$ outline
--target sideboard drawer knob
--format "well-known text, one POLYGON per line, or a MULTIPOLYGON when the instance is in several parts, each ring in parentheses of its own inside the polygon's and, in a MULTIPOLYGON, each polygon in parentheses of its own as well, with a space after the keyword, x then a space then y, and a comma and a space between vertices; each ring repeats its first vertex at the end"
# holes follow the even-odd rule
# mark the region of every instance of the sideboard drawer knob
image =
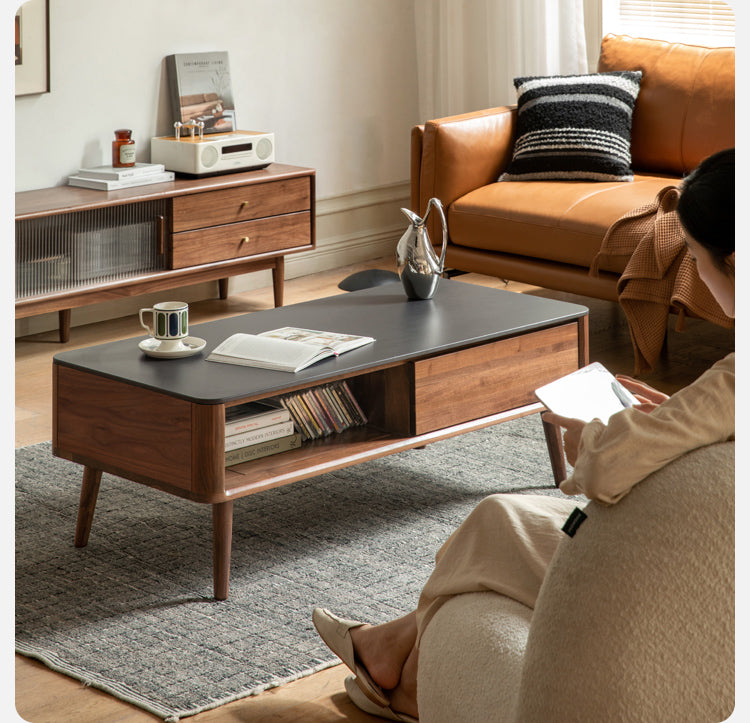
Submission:
POLYGON ((242 209, 246 208, 249 204, 250 203, 246 200, 241 202, 240 207, 242 209))
POLYGON ((241 239, 241 244, 249 243, 250 239, 248 236, 246 236, 241 239))

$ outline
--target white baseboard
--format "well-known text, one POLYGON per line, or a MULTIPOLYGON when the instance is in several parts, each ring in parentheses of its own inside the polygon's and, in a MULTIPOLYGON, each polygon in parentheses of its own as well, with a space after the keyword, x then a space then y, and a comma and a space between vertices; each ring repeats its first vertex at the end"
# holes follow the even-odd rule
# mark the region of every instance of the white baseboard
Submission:
MULTIPOLYGON (((316 200, 316 250, 290 255, 285 258, 285 278, 291 279, 395 254, 396 243, 406 227, 406 220, 398 209, 408 206, 410 197, 409 182, 405 181, 316 200)), ((167 291, 109 301, 73 309, 71 315, 71 326, 79 326, 138 313, 139 309, 173 296, 189 303, 217 297, 217 282, 205 282, 167 291)), ((15 337, 21 337, 57 329, 58 317, 57 312, 15 320, 15 337)), ((271 271, 261 271, 229 278, 229 295, 272 286, 271 271)))

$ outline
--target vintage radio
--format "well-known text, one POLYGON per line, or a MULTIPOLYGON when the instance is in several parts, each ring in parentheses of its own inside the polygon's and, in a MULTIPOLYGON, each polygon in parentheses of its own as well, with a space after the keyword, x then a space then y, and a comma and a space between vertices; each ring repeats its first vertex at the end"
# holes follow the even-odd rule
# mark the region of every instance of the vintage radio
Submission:
POLYGON ((262 168, 274 161, 274 133, 237 130, 225 133, 189 135, 181 138, 179 124, 175 124, 176 131, 174 136, 155 137, 151 139, 151 163, 163 163, 167 170, 194 175, 204 175, 262 168))

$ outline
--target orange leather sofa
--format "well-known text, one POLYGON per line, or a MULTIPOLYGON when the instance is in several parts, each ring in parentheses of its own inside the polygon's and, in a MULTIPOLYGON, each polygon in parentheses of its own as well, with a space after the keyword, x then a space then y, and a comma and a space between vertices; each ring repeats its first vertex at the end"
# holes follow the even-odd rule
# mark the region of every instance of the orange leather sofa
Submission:
MULTIPOLYGON (((589 268, 610 225, 627 212, 653 201, 661 188, 676 184, 709 154, 734 145, 734 48, 709 48, 609 34, 602 42, 597 71, 641 70, 643 75, 633 114, 631 144, 634 182, 545 181, 495 182, 512 158, 516 121, 516 106, 501 107, 430 121, 412 129, 411 176, 411 206, 416 213, 424 212, 429 198, 438 197, 445 206, 449 236, 445 268, 480 273, 600 299, 617 301, 616 283, 625 266, 600 271, 598 276, 589 275, 589 268)), ((429 232, 433 243, 440 244, 440 227, 434 224, 429 232)))

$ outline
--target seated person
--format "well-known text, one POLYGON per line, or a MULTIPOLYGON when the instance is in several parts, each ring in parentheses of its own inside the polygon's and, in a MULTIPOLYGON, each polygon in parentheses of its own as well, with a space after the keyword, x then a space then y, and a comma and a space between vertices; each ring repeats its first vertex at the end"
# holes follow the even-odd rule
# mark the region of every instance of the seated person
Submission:
MULTIPOLYGON (((438 608, 452 596, 475 591, 495 591, 533 608, 549 564, 563 534, 561 527, 577 504, 572 500, 548 496, 496 494, 483 499, 437 553, 435 568, 422 591, 416 610, 400 618, 375 626, 339 618, 326 609, 316 608, 312 620, 325 643, 354 673, 344 684, 354 703, 369 713, 397 721, 417 721, 417 674, 420 637, 438 608)), ((695 448, 734 439, 734 353, 730 353, 691 384, 670 397, 626 376, 618 379, 637 397, 640 404, 615 414, 606 425, 596 419, 588 423, 547 412, 542 418, 562 427, 565 452, 574 472, 559 487, 568 495, 583 494, 604 504, 615 504, 645 477, 695 448)), ((725 150, 705 159, 682 183, 677 213, 685 234, 688 253, 694 258, 700 276, 728 317, 734 316, 734 149, 725 150)))

